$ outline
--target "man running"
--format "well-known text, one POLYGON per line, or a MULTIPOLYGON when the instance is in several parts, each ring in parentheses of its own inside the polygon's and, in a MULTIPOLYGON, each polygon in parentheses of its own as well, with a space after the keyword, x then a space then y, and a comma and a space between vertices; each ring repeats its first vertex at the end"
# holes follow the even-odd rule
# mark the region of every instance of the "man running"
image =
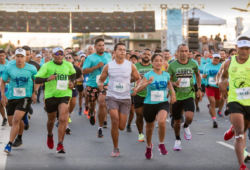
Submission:
MULTIPOLYGON (((8 64, 8 62, 4 59, 6 59, 6 55, 4 50, 0 50, 0 77, 2 80, 2 75, 4 70, 8 64)), ((2 126, 5 126, 7 124, 7 120, 5 110, 1 102, 0 104, 0 111, 3 118, 2 126)), ((7 92, 8 88, 8 84, 5 89, 5 92, 7 92)), ((0 95, 0 99, 1 101, 1 97, 0 95)), ((1 92, 0 94, 1 96, 1 92)))
POLYGON ((95 42, 95 47, 96 53, 93 54, 88 56, 85 61, 82 70, 83 68, 83 73, 84 75, 89 74, 89 78, 87 82, 87 91, 89 106, 90 124, 94 126, 96 121, 95 116, 95 109, 97 99, 98 101, 98 108, 99 106, 98 113, 99 126, 98 129, 98 135, 97 133, 98 138, 103 138, 103 126, 107 112, 106 104, 105 100, 106 92, 108 85, 109 80, 107 79, 104 84, 104 90, 100 91, 97 84, 99 80, 103 67, 111 61, 111 57, 110 53, 108 53, 104 52, 105 46, 104 39, 100 38, 97 38, 95 42))
POLYGON ((109 75, 109 83, 107 95, 106 99, 107 107, 109 114, 111 118, 111 135, 113 140, 114 148, 113 152, 111 154, 112 157, 118 157, 120 152, 118 146, 119 130, 124 130, 126 126, 127 118, 128 113, 129 115, 131 103, 130 88, 130 80, 132 75, 139 84, 140 80, 140 76, 135 66, 130 62, 125 59, 126 55, 126 51, 125 44, 121 43, 117 43, 114 48, 115 54, 116 55, 115 59, 107 64, 104 68, 101 75, 98 83, 100 91, 104 91, 104 82, 109 75))
POLYGON ((6 106, 9 121, 9 125, 12 126, 10 133, 9 143, 5 146, 4 152, 9 153, 11 152, 12 143, 17 135, 19 130, 20 122, 23 122, 22 119, 25 114, 28 110, 32 101, 33 101, 33 105, 36 101, 36 97, 39 85, 33 85, 34 76, 38 73, 35 67, 25 62, 26 51, 20 48, 15 51, 15 58, 16 56, 15 62, 10 63, 5 69, 2 75, 1 90, 1 96, 2 100, 1 101, 4 108, 6 106), (5 92, 6 83, 8 79, 10 79, 9 90, 7 94, 7 98, 6 99, 5 92))
POLYGON ((168 61, 168 63, 172 60, 171 55, 169 50, 164 50, 163 53, 163 58, 167 63, 168 61))
POLYGON ((50 149, 54 149, 53 130, 54 124, 57 115, 57 111, 59 111, 59 119, 58 134, 58 138, 57 153, 65 153, 63 142, 68 121, 69 117, 68 110, 69 109, 68 104, 69 100, 72 96, 72 90, 74 86, 73 82, 75 82, 76 72, 72 64, 68 62, 63 60, 63 55, 64 50, 60 47, 53 48, 53 61, 50 61, 43 65, 39 71, 36 76, 36 80, 35 80, 37 84, 45 83, 45 106, 47 113, 48 118, 47 125, 48 134, 47 145, 50 149))
POLYGON ((250 61, 249 57, 250 51, 250 38, 246 37, 240 37, 237 42, 236 49, 239 54, 233 57, 224 63, 219 85, 220 91, 225 99, 228 95, 228 103, 227 105, 233 127, 233 132, 231 127, 229 131, 227 132, 228 138, 235 136, 235 140, 234 145, 240 168, 240 170, 249 170, 246 166, 243 161, 244 147, 245 147, 244 140, 245 142, 244 135, 245 131, 250 127, 250 111, 249 113, 250 107, 250 82, 249 69, 250 61), (228 81, 229 77, 229 93, 227 93, 228 81))
POLYGON ((201 78, 198 69, 198 65, 193 61, 188 59, 189 48, 186 44, 182 44, 178 46, 179 59, 171 63, 168 69, 169 75, 170 73, 172 83, 176 92, 176 96, 177 102, 172 105, 172 114, 174 121, 174 128, 176 139, 174 147, 174 150, 181 150, 181 144, 180 131, 181 125, 182 109, 185 113, 185 121, 183 125, 184 133, 184 138, 187 140, 191 140, 192 136, 189 127, 193 121, 194 111, 194 102, 195 94, 193 84, 193 77, 194 77, 193 73, 195 74, 198 88, 197 97, 202 101, 201 88, 201 78))
POLYGON ((221 57, 219 54, 213 54, 213 56, 212 63, 206 64, 204 69, 203 72, 203 78, 206 78, 206 94, 208 98, 209 102, 208 106, 209 110, 213 123, 213 128, 217 128, 218 126, 218 124, 216 120, 216 115, 215 108, 218 108, 219 106, 218 115, 222 117, 220 104, 221 100, 221 96, 220 93, 219 88, 216 84, 216 76, 218 72, 220 69, 221 65, 220 61, 221 57))
MULTIPOLYGON (((144 100, 146 96, 147 92, 147 90, 144 90, 140 92, 135 96, 134 97, 134 106, 136 114, 136 125, 138 129, 139 135, 139 142, 144 142, 145 140, 143 130, 143 123, 144 125, 143 118, 143 112, 144 100)), ((149 49, 144 49, 142 52, 141 57, 142 61, 135 64, 135 65, 142 79, 144 74, 152 70, 153 70, 152 65, 150 62, 151 56, 151 50, 149 49)), ((130 82, 134 82, 136 80, 132 78, 132 81, 130 82)))

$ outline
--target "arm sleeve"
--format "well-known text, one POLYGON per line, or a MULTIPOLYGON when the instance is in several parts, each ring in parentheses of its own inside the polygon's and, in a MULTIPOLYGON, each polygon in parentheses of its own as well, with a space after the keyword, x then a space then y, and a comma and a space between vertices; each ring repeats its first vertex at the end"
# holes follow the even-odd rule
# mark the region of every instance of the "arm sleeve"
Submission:
POLYGON ((72 82, 74 82, 76 78, 76 73, 73 74, 68 76, 68 79, 72 82))
POLYGON ((37 77, 35 80, 36 85, 37 84, 41 84, 47 82, 47 79, 49 78, 43 78, 37 77))
POLYGON ((32 77, 34 81, 35 79, 35 75, 37 74, 37 70, 38 69, 34 68, 32 70, 32 77))
MULTIPOLYGON (((83 65, 82 70, 87 68, 91 68, 92 67, 90 59, 90 57, 87 57, 85 60, 84 64, 83 65)), ((98 63, 97 62, 97 64, 98 64, 98 63)))
POLYGON ((9 77, 10 77, 9 72, 9 71, 8 67, 6 67, 3 72, 2 74, 2 78, 6 83, 9 77))

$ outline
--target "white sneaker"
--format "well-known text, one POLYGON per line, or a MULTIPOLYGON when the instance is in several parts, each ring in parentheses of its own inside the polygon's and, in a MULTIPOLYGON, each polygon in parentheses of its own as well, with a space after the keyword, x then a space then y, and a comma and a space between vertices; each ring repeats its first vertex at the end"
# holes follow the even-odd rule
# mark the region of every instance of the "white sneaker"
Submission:
POLYGON ((187 140, 191 140, 192 136, 191 132, 190 131, 189 127, 186 128, 185 129, 183 124, 184 134, 184 138, 187 140))
POLYGON ((175 140, 174 150, 176 151, 180 151, 181 149, 181 140, 175 140))

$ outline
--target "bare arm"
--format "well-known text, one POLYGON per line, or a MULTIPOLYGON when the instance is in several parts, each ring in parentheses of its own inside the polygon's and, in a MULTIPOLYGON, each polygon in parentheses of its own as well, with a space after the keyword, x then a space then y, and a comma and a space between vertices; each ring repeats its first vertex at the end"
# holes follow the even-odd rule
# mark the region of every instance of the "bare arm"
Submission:
POLYGON ((131 81, 133 77, 134 81, 136 81, 138 85, 140 83, 141 79, 139 72, 138 72, 136 67, 132 64, 132 72, 131 81))
POLYGON ((227 98, 228 94, 227 91, 228 83, 228 79, 229 75, 228 71, 231 60, 227 60, 229 61, 226 61, 222 68, 222 70, 221 74, 219 78, 219 88, 221 93, 223 97, 227 98))
POLYGON ((98 86, 101 92, 103 90, 104 82, 108 76, 108 63, 103 69, 101 74, 100 77, 99 81, 98 82, 98 86))
POLYGON ((140 83, 137 87, 137 89, 136 87, 134 91, 136 91, 138 93, 142 91, 150 84, 146 78, 144 76, 142 80, 140 83))
POLYGON ((77 82, 82 82, 84 79, 83 75, 81 75, 80 78, 77 79, 77 82))
POLYGON ((100 68, 101 67, 105 65, 101 62, 100 61, 97 65, 90 68, 87 68, 83 69, 82 73, 83 71, 83 75, 84 75, 88 74, 92 72, 96 69, 100 68))

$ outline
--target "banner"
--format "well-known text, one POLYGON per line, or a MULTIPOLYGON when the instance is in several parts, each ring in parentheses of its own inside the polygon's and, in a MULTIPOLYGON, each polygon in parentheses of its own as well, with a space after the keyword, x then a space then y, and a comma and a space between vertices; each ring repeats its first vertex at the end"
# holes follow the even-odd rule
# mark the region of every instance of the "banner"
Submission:
POLYGON ((167 49, 170 50, 171 54, 174 55, 176 50, 179 45, 183 43, 182 30, 182 14, 181 9, 168 9, 167 12, 167 49))

